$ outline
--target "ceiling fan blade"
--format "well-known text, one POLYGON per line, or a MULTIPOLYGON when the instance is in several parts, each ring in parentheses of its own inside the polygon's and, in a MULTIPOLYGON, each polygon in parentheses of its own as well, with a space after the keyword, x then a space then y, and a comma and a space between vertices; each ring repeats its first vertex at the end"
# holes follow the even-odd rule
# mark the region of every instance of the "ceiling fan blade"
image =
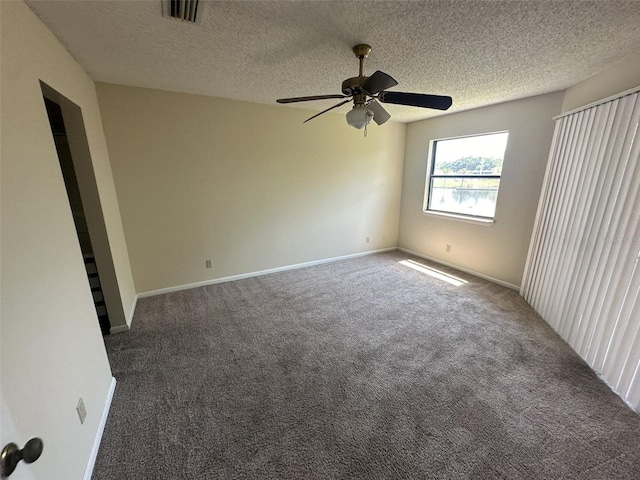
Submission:
POLYGON ((305 123, 329 111, 333 109, 343 105, 351 101, 351 97, 348 98, 348 99, 344 101, 330 107, 309 118, 302 123, 305 123))
POLYGON ((381 125, 390 119, 390 114, 374 99, 373 99, 367 103, 367 107, 374 115, 373 120, 377 123, 375 124, 381 125))
POLYGON ((386 89, 394 86, 398 84, 397 81, 387 74, 380 71, 375 71, 371 76, 367 78, 362 85, 362 89, 369 94, 372 95, 379 93, 386 89))
POLYGON ((377 96, 378 100, 384 103, 388 103, 426 108, 429 108, 441 110, 446 110, 452 106, 452 97, 446 96, 399 92, 382 92, 377 96))
POLYGON ((300 102, 328 99, 341 98, 346 98, 346 95, 336 94, 330 95, 323 95, 300 97, 287 98, 281 99, 277 99, 276 102, 282 104, 300 102))

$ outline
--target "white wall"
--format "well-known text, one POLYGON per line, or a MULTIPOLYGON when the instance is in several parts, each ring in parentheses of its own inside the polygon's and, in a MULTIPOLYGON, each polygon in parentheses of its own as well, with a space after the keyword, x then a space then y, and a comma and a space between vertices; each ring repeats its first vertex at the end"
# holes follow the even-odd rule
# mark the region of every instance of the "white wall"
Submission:
POLYGON ((102 127, 94 83, 22 1, 4 1, 0 3, 1 30, 1 251, 1 381, 3 412, 8 409, 16 438, 1 438, 2 443, 13 441, 22 446, 31 436, 41 436, 45 445, 42 457, 30 466, 21 465, 12 478, 19 479, 28 472, 37 479, 79 479, 83 477, 110 387, 112 378, 91 295, 40 87, 40 79, 81 107, 89 146, 119 280, 124 310, 131 310, 135 296, 102 127), (79 397, 84 399, 89 414, 82 426, 75 411, 79 397))
POLYGON ((520 285, 553 131, 552 117, 561 111, 562 92, 548 94, 448 115, 409 124, 407 132, 399 239, 399 246, 434 260, 464 269, 515 287, 520 285), (427 169, 427 159, 430 140, 498 131, 510 131, 503 167, 494 224, 490 226, 469 223, 458 220, 433 216, 422 213, 427 169), (451 251, 446 253, 446 245, 451 245, 451 251))
POLYGON ((563 101, 562 112, 567 112, 579 107, 589 104, 636 87, 640 85, 640 55, 625 59, 612 67, 596 75, 567 89, 563 101))
POLYGON ((367 137, 347 125, 343 114, 328 113, 306 124, 301 123, 312 111, 98 83, 97 90, 137 291, 141 293, 388 247, 396 247, 405 134, 405 125, 389 122, 381 127, 371 125, 367 137), (206 259, 212 259, 213 269, 204 268, 206 259))

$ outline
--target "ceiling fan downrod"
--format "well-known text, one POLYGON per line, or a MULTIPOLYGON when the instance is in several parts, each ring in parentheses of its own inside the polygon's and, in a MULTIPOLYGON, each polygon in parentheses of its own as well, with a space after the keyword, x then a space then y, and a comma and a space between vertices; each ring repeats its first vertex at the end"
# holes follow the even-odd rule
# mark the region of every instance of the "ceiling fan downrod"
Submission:
POLYGON ((356 56, 359 60, 359 75, 360 77, 364 76, 364 59, 368 56, 371 51, 371 46, 364 44, 359 44, 353 47, 353 51, 356 56))
POLYGON ((366 95, 362 89, 362 85, 368 77, 364 77, 364 59, 368 56, 371 51, 371 46, 364 44, 358 44, 352 48, 355 55, 359 60, 359 75, 356 77, 352 77, 345 80, 342 84, 342 94, 349 96, 353 96, 354 105, 363 105, 366 101, 366 95))

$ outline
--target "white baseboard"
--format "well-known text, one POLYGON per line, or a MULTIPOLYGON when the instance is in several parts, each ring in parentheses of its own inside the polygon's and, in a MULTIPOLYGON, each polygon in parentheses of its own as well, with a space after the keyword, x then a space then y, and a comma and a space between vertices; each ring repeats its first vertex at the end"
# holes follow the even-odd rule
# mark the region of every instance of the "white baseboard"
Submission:
POLYGON ((481 273, 468 269, 461 267, 457 265, 442 261, 442 260, 430 257, 408 249, 401 247, 399 247, 396 249, 405 253, 419 257, 445 266, 470 274, 489 281, 515 290, 520 291, 520 285, 515 285, 505 281, 491 277, 481 273))
POLYGON ((123 325, 112 326, 110 329, 110 334, 116 334, 126 332, 130 330, 138 299, 138 295, 136 293, 134 300, 130 309, 130 312, 127 318, 125 319, 127 323, 123 325))
POLYGON ((131 327, 136 306, 137 306, 138 297, 137 293, 134 298, 134 300, 131 307, 129 315, 127 319, 127 323, 128 327, 131 327))
POLYGON ((101 441, 111 405, 116 386, 116 379, 112 377, 110 386, 105 403, 93 444, 88 462, 83 479, 86 480, 91 480, 92 475, 101 441))
POLYGON ((126 332, 130 330, 130 326, 125 324, 126 325, 121 325, 115 326, 110 328, 110 334, 116 334, 126 332))
POLYGON ((162 294, 175 292, 199 287, 255 277, 290 270, 329 263, 368 255, 397 250, 395 247, 381 249, 363 252, 325 259, 301 263, 238 275, 223 277, 200 282, 182 285, 144 292, 138 294, 136 298, 144 298, 162 294))

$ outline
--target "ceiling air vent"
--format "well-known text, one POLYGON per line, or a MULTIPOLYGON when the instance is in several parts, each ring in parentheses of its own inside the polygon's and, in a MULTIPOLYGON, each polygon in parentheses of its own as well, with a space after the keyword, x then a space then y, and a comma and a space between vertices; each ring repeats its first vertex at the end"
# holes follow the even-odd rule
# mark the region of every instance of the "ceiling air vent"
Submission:
POLYGON ((163 15, 166 17, 170 17, 194 23, 198 23, 201 16, 202 4, 201 0, 163 0, 163 15))

